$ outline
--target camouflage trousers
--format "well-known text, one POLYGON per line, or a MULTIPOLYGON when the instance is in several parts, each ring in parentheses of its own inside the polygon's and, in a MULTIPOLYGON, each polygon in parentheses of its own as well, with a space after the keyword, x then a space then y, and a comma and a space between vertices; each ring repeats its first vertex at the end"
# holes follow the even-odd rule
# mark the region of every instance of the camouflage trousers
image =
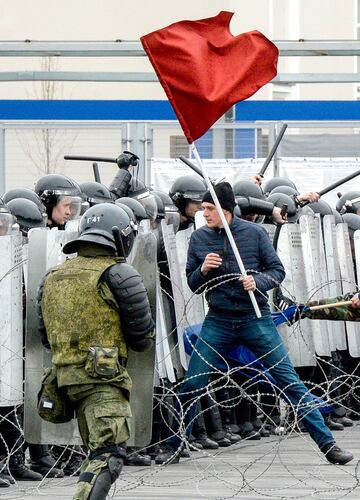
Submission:
MULTIPOLYGON (((107 384, 86 384, 86 385, 67 386, 67 394, 76 411, 80 435, 85 446, 92 452, 108 447, 125 443, 129 437, 129 425, 128 420, 131 415, 130 405, 128 400, 127 393, 120 388, 107 384)), ((73 499, 80 500, 87 499, 98 476, 108 465, 107 459, 110 457, 111 453, 101 453, 101 459, 85 460, 82 465, 81 472, 73 499), (82 481, 81 477, 92 477, 91 481, 82 481)))

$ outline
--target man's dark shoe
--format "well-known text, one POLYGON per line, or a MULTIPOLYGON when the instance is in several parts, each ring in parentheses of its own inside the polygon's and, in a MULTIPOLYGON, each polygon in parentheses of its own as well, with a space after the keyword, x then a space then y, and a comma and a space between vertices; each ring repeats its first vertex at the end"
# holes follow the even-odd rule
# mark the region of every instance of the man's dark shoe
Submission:
POLYGON ((334 443, 330 443, 321 448, 321 450, 325 455, 325 456, 328 461, 333 464, 344 465, 349 462, 354 458, 352 453, 346 450, 342 449, 334 443))
POLYGON ((12 483, 10 483, 10 479, 12 479, 11 477, 4 473, 0 472, 0 488, 9 487, 10 485, 11 484, 14 483, 14 480, 12 480, 12 483))
POLYGON ((41 481, 43 478, 42 474, 32 471, 25 463, 25 458, 22 451, 11 456, 9 460, 9 471, 13 478, 19 481, 41 481))
MULTIPOLYGON (((10 476, 5 464, 1 464, 0 462, 0 476, 1 482, 7 482, 10 484, 15 484, 15 480, 10 476)), ((3 487, 5 486, 3 485, 2 485, 3 487)))
POLYGON ((241 423, 240 422, 239 427, 241 439, 245 440, 259 440, 262 438, 261 437, 260 433, 255 430, 254 427, 250 421, 245 421, 241 423))
POLYGON ((219 448, 219 444, 215 440, 211 439, 205 434, 201 434, 197 437, 196 442, 197 443, 199 443, 202 447, 204 449, 217 449, 219 448))
POLYGON ((171 464, 179 463, 181 450, 179 449, 175 449, 167 445, 165 446, 164 446, 162 450, 155 458, 155 464, 159 465, 166 464, 166 465, 171 464))
POLYGON ((325 423, 330 430, 335 431, 340 431, 344 430, 344 426, 340 423, 334 421, 330 416, 331 415, 327 415, 324 419, 325 423))
POLYGON ((125 465, 134 466, 151 466, 151 457, 148 455, 144 455, 140 453, 137 451, 131 451, 127 453, 124 463, 125 465))
POLYGON ((217 431, 210 435, 211 440, 213 440, 218 443, 219 447, 226 447, 231 446, 232 443, 231 442, 226 436, 224 431, 217 431))
POLYGON ((60 478, 64 477, 64 472, 60 469, 55 466, 56 462, 54 458, 49 454, 47 454, 35 460, 32 459, 30 462, 30 469, 35 472, 39 473, 43 476, 48 478, 52 478, 56 477, 60 478))
POLYGON ((241 439, 240 435, 236 434, 235 434, 232 432, 230 427, 224 425, 225 437, 230 440, 231 444, 233 444, 238 443, 241 439))
POLYGON ((339 417, 334 415, 333 417, 332 415, 332 421, 340 424, 344 426, 342 427, 351 427, 354 425, 352 420, 349 418, 345 416, 343 416, 339 417))

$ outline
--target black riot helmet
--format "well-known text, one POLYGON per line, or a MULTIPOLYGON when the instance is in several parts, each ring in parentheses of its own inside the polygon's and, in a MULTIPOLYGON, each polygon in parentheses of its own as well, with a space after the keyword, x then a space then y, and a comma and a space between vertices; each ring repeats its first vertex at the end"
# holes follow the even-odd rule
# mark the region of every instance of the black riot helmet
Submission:
POLYGON ((297 207, 295 202, 294 199, 287 195, 283 193, 275 193, 268 196, 267 201, 272 203, 277 207, 281 208, 284 206, 282 205, 287 205, 287 210, 286 212, 290 218, 296 215, 297 211, 297 207))
POLYGON ((138 179, 139 178, 132 177, 129 184, 129 187, 127 196, 136 200, 143 206, 147 213, 150 220, 155 221, 157 214, 157 204, 155 198, 143 182, 138 179))
POLYGON ((337 202, 336 206, 336 210, 342 215, 346 213, 352 213, 356 214, 360 208, 360 191, 350 191, 340 196, 337 202))
POLYGON ((333 210, 329 204, 324 200, 319 199, 317 202, 309 203, 308 205, 313 211, 316 214, 320 214, 321 218, 322 217, 326 215, 333 215, 333 210))
POLYGON ((132 211, 138 223, 142 220, 146 220, 149 219, 149 216, 142 204, 137 200, 133 198, 127 197, 123 197, 116 200, 116 201, 129 207, 132 211))
POLYGON ((176 179, 172 185, 169 191, 169 195, 175 205, 179 210, 182 215, 186 216, 185 211, 186 206, 189 201, 201 202, 204 194, 207 190, 206 184, 204 180, 198 176, 184 175, 176 179))
POLYGON ((103 203, 95 205, 87 210, 83 215, 80 221, 79 228, 80 236, 76 239, 65 244, 63 250, 64 254, 69 254, 77 252, 82 243, 99 245, 114 254, 117 252, 119 256, 127 257, 131 250, 135 236, 135 232, 130 223, 130 219, 126 211, 114 204, 103 203), (120 235, 120 246, 123 248, 118 249, 113 233, 113 227, 118 227, 120 235))
POLYGON ((162 199, 158 194, 153 191, 152 192, 153 196, 154 195, 157 205, 157 219, 165 219, 165 207, 162 199))
POLYGON ((360 230, 360 215, 359 215, 352 213, 346 213, 342 216, 343 222, 344 222, 348 225, 349 233, 349 237, 353 239, 355 231, 360 230))
POLYGON ((3 195, 3 199, 6 204, 11 200, 18 198, 28 199, 36 204, 41 211, 41 212, 45 211, 45 206, 36 192, 28 188, 16 188, 9 190, 3 195))
POLYGON ((285 177, 279 177, 274 177, 265 183, 264 190, 265 195, 269 194, 275 188, 279 186, 287 186, 291 187, 296 190, 296 186, 295 185, 289 178, 285 177))
POLYGON ((281 193, 285 194, 289 196, 296 196, 299 194, 298 190, 290 186, 285 185, 281 185, 276 187, 269 193, 272 194, 277 193, 281 193))
POLYGON ((46 227, 47 223, 47 216, 44 207, 42 211, 33 201, 25 198, 16 198, 9 201, 7 205, 10 211, 16 218, 16 220, 20 227, 21 232, 25 235, 33 228, 37 228, 46 227))
POLYGON ((81 211, 82 197, 80 186, 74 181, 66 176, 58 174, 49 174, 42 177, 36 182, 34 190, 39 196, 46 208, 47 214, 51 220, 52 212, 54 207, 65 200, 71 200, 71 218, 73 219, 79 216, 81 211))
POLYGON ((239 180, 234 183, 233 188, 235 198, 242 197, 246 197, 246 198, 250 197, 263 200, 265 199, 264 193, 259 185, 249 180, 239 180))
POLYGON ((113 203, 113 199, 109 190, 105 185, 98 182, 92 181, 87 181, 89 182, 84 182, 79 185, 83 196, 84 200, 88 202, 90 207, 96 204, 103 203, 113 203))
POLYGON ((2 198, 0 198, 0 236, 3 236, 8 235, 12 233, 13 225, 14 225, 16 220, 15 219, 14 215, 11 214, 8 207, 4 202, 2 198))
POLYGON ((120 199, 119 199, 115 201, 115 204, 124 210, 128 215, 130 220, 130 224, 137 233, 138 228, 137 221, 136 217, 133 211, 130 207, 123 203, 121 203, 120 199))

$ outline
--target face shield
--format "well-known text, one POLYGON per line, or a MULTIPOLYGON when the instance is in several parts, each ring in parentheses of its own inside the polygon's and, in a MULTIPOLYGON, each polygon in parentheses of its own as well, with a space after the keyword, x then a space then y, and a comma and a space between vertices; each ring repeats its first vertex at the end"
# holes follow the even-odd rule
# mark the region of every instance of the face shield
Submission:
POLYGON ((140 203, 144 208, 148 216, 151 221, 155 221, 157 217, 157 203, 154 195, 153 195, 148 191, 146 191, 142 193, 135 196, 130 196, 133 198, 140 202, 140 203))
POLYGON ((3 212, 0 212, 0 236, 10 235, 12 232, 13 227, 16 221, 16 219, 12 214, 3 212))
POLYGON ((66 222, 70 220, 76 219, 80 217, 82 207, 83 199, 79 196, 73 196, 63 195, 59 196, 57 205, 55 206, 53 210, 58 209, 63 216, 66 222))
POLYGON ((173 225, 174 230, 175 234, 178 230, 180 223, 180 214, 178 210, 177 210, 175 206, 165 206, 165 221, 167 225, 173 225))

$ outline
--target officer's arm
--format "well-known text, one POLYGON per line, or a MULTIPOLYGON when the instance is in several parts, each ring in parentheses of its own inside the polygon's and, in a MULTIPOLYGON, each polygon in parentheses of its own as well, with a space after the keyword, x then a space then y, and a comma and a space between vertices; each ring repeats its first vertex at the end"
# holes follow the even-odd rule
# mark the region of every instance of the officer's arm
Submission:
POLYGON ((41 304, 42 302, 43 291, 45 282, 48 275, 50 271, 48 271, 44 276, 41 281, 39 285, 37 296, 37 305, 38 325, 38 329, 40 337, 42 343, 45 348, 50 349, 50 346, 45 325, 44 323, 41 304))
MULTIPOLYGON (((107 302, 109 302, 106 292, 106 284, 116 302, 116 307, 120 314, 121 326, 127 343, 130 348, 136 351, 145 351, 152 347, 154 340, 154 322, 152 318, 147 292, 144 285, 141 277, 133 267, 125 263, 120 263, 110 267, 104 274, 101 280, 105 287, 100 287, 99 291, 107 302)), ((111 302, 110 306, 115 306, 111 302)))
POLYGON ((274 204, 265 200, 263 200, 251 197, 236 197, 236 201, 240 209, 242 215, 256 214, 261 215, 266 215, 271 217, 273 212, 274 204))

